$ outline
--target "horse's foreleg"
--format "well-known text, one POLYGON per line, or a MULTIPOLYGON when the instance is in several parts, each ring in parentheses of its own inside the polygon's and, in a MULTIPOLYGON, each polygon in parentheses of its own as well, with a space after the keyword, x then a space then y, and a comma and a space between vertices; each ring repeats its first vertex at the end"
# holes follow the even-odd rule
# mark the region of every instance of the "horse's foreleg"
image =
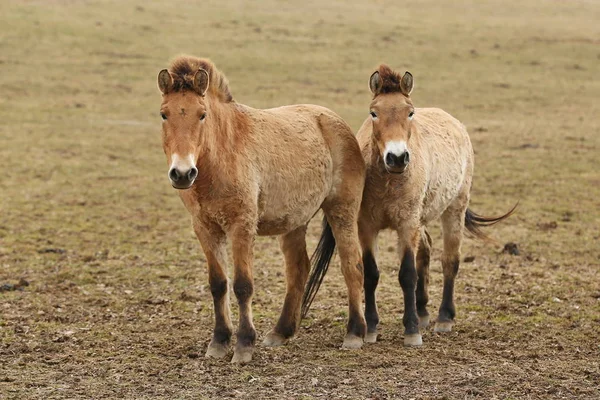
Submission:
POLYGON ((417 272, 418 278, 416 292, 416 302, 417 312, 419 319, 419 328, 426 328, 429 324, 429 314, 426 307, 429 299, 428 293, 429 277, 429 271, 430 257, 432 241, 430 236, 426 229, 423 229, 421 235, 419 246, 416 259, 417 265, 417 272))
POLYGON ((232 332, 232 325, 230 315, 228 289, 228 282, 226 268, 226 236, 219 226, 214 226, 206 227, 195 221, 194 226, 195 232, 200 242, 207 259, 210 290, 213 298, 215 317, 215 325, 212 339, 206 351, 206 357, 213 357, 220 358, 224 357, 227 353, 231 338, 232 332))
POLYGON ((246 363, 251 361, 256 339, 256 332, 252 320, 252 307, 251 307, 253 291, 253 273, 252 268, 254 233, 252 229, 239 228, 233 230, 231 237, 234 266, 234 274, 233 289, 237 299, 239 307, 239 324, 237 334, 237 341, 232 360, 233 363, 246 363))
POLYGON ((444 243, 444 247, 442 257, 442 264, 444 280, 443 285, 443 295, 438 317, 434 330, 436 332, 450 332, 454 323, 455 313, 455 307, 453 298, 455 278, 458 272, 460 261, 460 251, 464 221, 464 210, 448 209, 441 216, 444 243))
POLYGON ((377 326, 379 322, 379 318, 376 301, 376 290, 379 280, 379 272, 375 257, 375 243, 377 234, 369 223, 359 219, 359 238, 361 245, 363 255, 364 275, 365 305, 365 317, 367 325, 367 331, 365 337, 365 342, 371 343, 375 343, 377 339, 377 326))
POLYGON ((306 248, 306 225, 279 237, 280 246, 285 258, 286 276, 287 287, 285 299, 281 315, 274 329, 268 333, 263 342, 265 346, 278 346, 284 344, 286 340, 294 335, 300 323, 300 313, 302 296, 310 268, 310 263, 306 248))
POLYGON ((398 250, 401 260, 401 264, 398 277, 400 285, 403 291, 404 301, 404 310, 403 323, 405 328, 404 335, 404 344, 407 346, 420 346, 422 343, 422 338, 419 329, 419 319, 417 315, 416 302, 416 289, 418 278, 416 267, 416 252, 418 248, 419 236, 420 229, 416 228, 402 228, 398 230, 399 241, 398 250))

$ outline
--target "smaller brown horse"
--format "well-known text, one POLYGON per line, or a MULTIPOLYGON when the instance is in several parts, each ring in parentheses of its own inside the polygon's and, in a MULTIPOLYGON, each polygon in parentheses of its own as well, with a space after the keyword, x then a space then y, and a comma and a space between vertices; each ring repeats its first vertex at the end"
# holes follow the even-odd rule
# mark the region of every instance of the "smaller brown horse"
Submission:
MULTIPOLYGON (((374 255, 378 233, 384 229, 394 229, 398 236, 398 252, 401 262, 398 278, 404 295, 404 309, 405 345, 416 346, 423 344, 418 325, 425 327, 430 323, 427 308, 431 238, 424 227, 441 217, 444 243, 442 262, 444 279, 443 296, 435 328, 436 333, 451 331, 455 316, 453 296, 455 278, 459 268, 460 250, 464 227, 478 238, 485 237, 480 227, 494 224, 510 216, 516 207, 500 217, 482 217, 468 209, 473 171, 474 155, 467 131, 461 123, 444 111, 434 108, 415 109, 410 98, 413 87, 413 77, 408 71, 402 76, 382 64, 370 77, 369 86, 374 97, 370 106, 370 115, 359 130, 357 136, 367 168, 367 175, 359 219, 359 234, 363 252, 365 301, 365 313, 368 331, 364 341, 376 342, 378 317, 375 295, 379 274, 374 255)), ((335 240, 326 224, 321 238, 310 279, 303 300, 304 317, 321 283, 335 249, 335 240)))
POLYGON ((226 78, 209 60, 181 56, 158 74, 158 85, 163 95, 161 108, 163 144, 169 167, 168 177, 192 217, 193 226, 207 259, 210 289, 213 297, 215 316, 214 334, 206 353, 208 357, 225 357, 232 335, 228 295, 228 281, 226 267, 226 239, 232 242, 234 268, 233 289, 240 308, 237 341, 232 361, 243 363, 251 360, 256 338, 251 306, 253 291, 253 243, 256 235, 278 235, 286 266, 287 291, 279 322, 263 341, 266 346, 281 345, 296 332, 299 324, 302 293, 310 270, 305 238, 307 224, 319 209, 323 210, 339 244, 342 269, 349 292, 349 321, 344 347, 359 347, 367 330, 361 304, 363 280, 357 222, 365 175, 365 165, 357 142, 349 126, 331 110, 314 105, 288 106, 265 110, 256 109, 234 102, 226 78))

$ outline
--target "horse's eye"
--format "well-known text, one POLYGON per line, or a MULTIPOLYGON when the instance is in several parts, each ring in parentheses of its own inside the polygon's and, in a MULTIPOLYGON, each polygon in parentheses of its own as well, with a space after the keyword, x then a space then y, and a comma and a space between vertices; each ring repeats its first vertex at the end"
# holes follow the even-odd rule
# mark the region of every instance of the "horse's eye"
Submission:
POLYGON ((371 111, 370 114, 373 119, 377 118, 377 114, 375 112, 371 111))
POLYGON ((411 111, 408 116, 409 119, 412 119, 414 115, 414 113, 415 112, 411 111))
POLYGON ((200 118, 201 121, 205 119, 207 114, 205 113, 201 115, 200 118))
POLYGON ((161 115, 162 120, 167 120, 167 116, 163 113, 159 114, 161 115))

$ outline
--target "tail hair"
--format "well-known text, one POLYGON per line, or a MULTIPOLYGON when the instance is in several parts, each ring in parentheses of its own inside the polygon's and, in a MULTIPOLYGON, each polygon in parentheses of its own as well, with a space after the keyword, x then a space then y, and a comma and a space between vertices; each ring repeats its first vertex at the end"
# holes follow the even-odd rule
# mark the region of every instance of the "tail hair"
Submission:
POLYGON ((317 247, 310 260, 311 268, 310 276, 303 295, 301 310, 301 319, 305 318, 326 274, 335 251, 336 243, 331 227, 324 217, 322 233, 317 247))
POLYGON ((482 228, 494 225, 497 223, 506 219, 512 215, 516 209, 519 203, 517 202, 508 212, 500 216, 493 217, 483 216, 476 213, 469 209, 466 210, 465 219, 465 227, 468 233, 474 237, 482 240, 489 241, 494 241, 488 235, 483 232, 481 228, 482 228))

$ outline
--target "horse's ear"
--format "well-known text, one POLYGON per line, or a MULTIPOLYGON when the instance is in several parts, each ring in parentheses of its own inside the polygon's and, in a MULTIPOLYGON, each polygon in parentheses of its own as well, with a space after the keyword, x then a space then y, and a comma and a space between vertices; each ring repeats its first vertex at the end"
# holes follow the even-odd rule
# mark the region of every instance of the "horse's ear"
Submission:
POLYGON ((382 87, 382 81, 380 76, 379 71, 375 71, 371 76, 369 80, 369 87, 373 95, 377 95, 381 89, 382 87))
POLYGON ((158 86, 161 92, 164 94, 168 93, 171 89, 173 85, 173 80, 170 73, 169 73, 167 69, 164 69, 159 72, 158 77, 158 86))
POLYGON ((202 96, 204 96, 208 88, 209 84, 209 75, 207 71, 201 68, 195 73, 194 78, 194 86, 196 91, 202 96))
POLYGON ((412 91, 414 86, 413 77, 411 73, 407 71, 406 71, 404 75, 401 79, 400 86, 400 88, 402 92, 405 96, 409 96, 412 91))

